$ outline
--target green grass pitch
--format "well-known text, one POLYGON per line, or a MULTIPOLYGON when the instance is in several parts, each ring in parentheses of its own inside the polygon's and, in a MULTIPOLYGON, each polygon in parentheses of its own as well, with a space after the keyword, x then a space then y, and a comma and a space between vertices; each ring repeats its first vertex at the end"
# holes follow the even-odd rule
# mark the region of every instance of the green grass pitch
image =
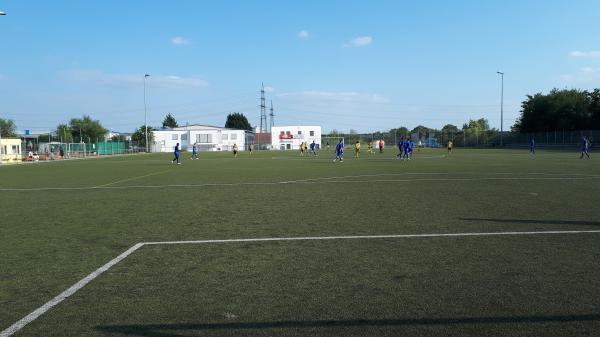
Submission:
MULTIPOLYGON (((138 242, 260 238, 543 231, 600 231, 600 161, 592 152, 592 160, 580 160, 575 152, 539 151, 534 158, 524 150, 457 150, 449 157, 443 150, 423 149, 410 161, 395 160, 395 150, 387 149, 383 155, 362 153, 356 160, 348 150, 344 163, 333 163, 333 153, 302 157, 296 152, 244 152, 234 159, 230 153, 200 153, 200 160, 189 160, 189 154, 182 154, 182 165, 170 164, 171 154, 154 154, 0 167, 0 332, 13 324, 138 242)), ((600 233, 586 233, 557 234, 210 243, 144 246, 17 332, 13 336, 544 336, 600 336, 600 233)))

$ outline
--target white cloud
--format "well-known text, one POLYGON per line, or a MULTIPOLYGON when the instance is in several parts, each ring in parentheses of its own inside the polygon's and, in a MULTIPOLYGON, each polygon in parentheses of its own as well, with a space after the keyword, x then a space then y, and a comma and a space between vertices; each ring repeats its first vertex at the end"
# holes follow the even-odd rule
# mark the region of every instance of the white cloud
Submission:
POLYGON ((585 67, 580 69, 577 73, 560 76, 562 80, 567 82, 586 83, 600 81, 600 68, 585 67))
POLYGON ((309 37, 309 33, 307 31, 303 30, 298 33, 298 37, 302 39, 307 39, 309 37))
POLYGON ((320 100, 344 102, 357 102, 380 103, 386 103, 390 100, 381 95, 369 93, 349 92, 340 92, 318 91, 312 91, 292 92, 279 94, 278 97, 283 97, 312 100, 320 100))
POLYGON ((367 46, 371 44, 373 40, 373 38, 369 36, 359 36, 350 40, 349 43, 344 44, 344 47, 362 47, 367 46))
POLYGON ((275 90, 273 87, 267 86, 265 88, 264 86, 264 91, 267 92, 274 92, 275 90))
POLYGON ((581 58, 596 58, 600 57, 600 51, 573 51, 568 54, 572 57, 581 58))
MULTIPOLYGON (((144 78, 144 74, 109 74, 95 70, 89 70, 75 69, 59 73, 60 77, 69 81, 83 82, 101 85, 116 86, 137 86, 142 85, 144 78)), ((183 77, 172 75, 152 75, 146 80, 149 85, 154 87, 158 87, 170 89, 187 89, 192 88, 205 87, 209 85, 207 81, 198 77, 183 77)))
POLYGON ((171 43, 176 46, 183 46, 191 44, 189 40, 185 38, 180 36, 176 36, 171 39, 171 43))

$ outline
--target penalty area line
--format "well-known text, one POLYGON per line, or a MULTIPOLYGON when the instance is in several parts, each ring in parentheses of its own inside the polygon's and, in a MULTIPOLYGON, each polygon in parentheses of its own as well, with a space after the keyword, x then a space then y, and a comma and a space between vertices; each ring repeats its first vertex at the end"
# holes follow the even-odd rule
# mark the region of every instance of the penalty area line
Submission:
POLYGON ((367 239, 411 238, 455 237, 501 236, 528 235, 546 235, 569 234, 600 233, 600 230, 568 230, 566 231, 527 231, 493 232, 443 233, 415 234, 379 235, 330 236, 310 237, 282 237, 260 238, 203 240, 142 242, 136 244, 107 263, 73 285, 46 303, 4 330, 0 332, 0 337, 9 337, 75 293, 96 278, 142 247, 148 245, 202 244, 219 243, 261 242, 280 241, 301 241, 322 240, 367 239))
POLYGON ((127 250, 106 264, 79 281, 37 309, 35 310, 0 333, 0 337, 8 337, 20 330, 26 325, 33 321, 61 302, 72 295, 100 275, 143 246, 143 243, 138 243, 127 250))

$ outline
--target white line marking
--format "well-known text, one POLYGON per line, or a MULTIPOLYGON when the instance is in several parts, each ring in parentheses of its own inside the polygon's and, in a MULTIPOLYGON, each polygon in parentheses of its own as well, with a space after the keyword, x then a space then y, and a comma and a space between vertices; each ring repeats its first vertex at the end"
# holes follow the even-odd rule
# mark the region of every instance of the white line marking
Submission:
POLYGON ((186 244, 226 243, 245 242, 291 241, 324 240, 363 239, 402 238, 420 238, 443 237, 464 237, 487 236, 531 235, 560 234, 600 233, 600 230, 573 230, 569 231, 537 231, 515 232, 482 232, 460 233, 415 234, 401 234, 397 235, 343 236, 303 237, 287 237, 235 239, 211 240, 179 241, 149 242, 142 242, 136 244, 106 264, 90 274, 51 300, 0 333, 0 337, 8 337, 20 330, 26 325, 36 319, 61 302, 82 288, 94 279, 145 245, 163 245, 186 244))
POLYGON ((153 176, 169 172, 172 172, 171 168, 170 170, 166 170, 152 173, 140 176, 137 176, 124 179, 111 182, 106 184, 95 186, 94 187, 94 188, 98 188, 105 187, 116 184, 129 181, 140 179, 147 177, 153 176))
POLYGON ((60 294, 31 313, 15 323, 11 326, 0 333, 0 337, 8 337, 20 330, 26 325, 36 319, 67 298, 72 295, 101 274, 143 246, 143 243, 138 243, 127 250, 106 264, 90 274, 60 294))
POLYGON ((600 230, 574 230, 570 231, 553 231, 499 232, 483 232, 461 233, 445 233, 423 234, 405 234, 393 235, 339 236, 309 237, 290 237, 260 238, 238 239, 208 240, 178 241, 146 242, 143 245, 162 245, 185 244, 227 243, 240 242, 291 241, 324 240, 360 239, 404 238, 419 238, 442 237, 462 237, 485 236, 525 235, 558 234, 600 233, 600 230))
POLYGON ((111 190, 136 189, 177 188, 214 187, 258 186, 267 185, 294 184, 313 184, 342 183, 369 183, 392 182, 402 182, 447 181, 513 181, 528 180, 532 181, 563 180, 567 181, 574 180, 579 180, 600 179, 600 175, 577 175, 574 177, 492 177, 468 178, 423 178, 401 179, 383 179, 361 180, 333 180, 348 178, 354 176, 340 177, 327 177, 286 181, 264 182, 215 183, 187 184, 144 185, 110 186, 74 187, 51 187, 29 188, 0 188, 0 191, 18 191, 22 192, 33 191, 58 191, 65 190, 69 191, 76 190, 100 190, 104 189, 111 190))

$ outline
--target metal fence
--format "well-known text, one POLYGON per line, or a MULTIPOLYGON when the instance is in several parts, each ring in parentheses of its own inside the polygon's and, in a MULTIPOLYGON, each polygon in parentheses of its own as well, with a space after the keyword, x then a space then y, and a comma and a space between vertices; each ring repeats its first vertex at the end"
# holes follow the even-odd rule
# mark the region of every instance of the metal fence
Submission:
POLYGON ((600 141, 600 130, 556 130, 543 132, 531 133, 504 132, 501 137, 500 132, 496 130, 491 130, 480 132, 469 130, 466 131, 460 130, 456 132, 444 132, 440 131, 422 132, 418 134, 402 134, 393 132, 366 134, 347 134, 323 135, 322 140, 329 139, 335 138, 338 139, 343 138, 346 146, 355 143, 357 140, 364 144, 370 141, 374 142, 380 140, 384 140, 386 148, 395 147, 400 140, 408 137, 417 143, 419 139, 425 147, 445 147, 451 139, 455 147, 498 147, 502 144, 503 147, 524 147, 529 145, 531 138, 535 140, 536 146, 559 148, 563 147, 567 148, 581 145, 583 136, 587 137, 593 147, 595 144, 596 140, 600 141))
POLYGON ((21 156, 20 160, 26 161, 39 160, 52 160, 93 157, 128 154, 141 152, 145 152, 145 148, 138 146, 134 143, 130 142, 118 142, 108 141, 92 143, 87 143, 83 142, 79 143, 46 142, 34 143, 23 141, 21 143, 21 156))

